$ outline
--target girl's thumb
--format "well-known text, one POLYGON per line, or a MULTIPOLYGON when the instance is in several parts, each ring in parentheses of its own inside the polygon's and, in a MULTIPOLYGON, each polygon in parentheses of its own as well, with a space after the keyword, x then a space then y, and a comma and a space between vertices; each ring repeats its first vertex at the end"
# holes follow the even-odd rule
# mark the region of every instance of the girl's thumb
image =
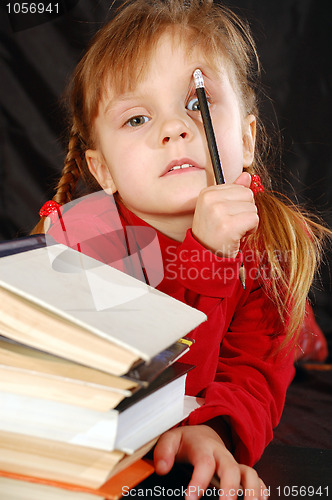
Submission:
POLYGON ((241 185, 249 188, 251 184, 251 175, 247 172, 242 172, 238 178, 234 181, 234 184, 241 185))

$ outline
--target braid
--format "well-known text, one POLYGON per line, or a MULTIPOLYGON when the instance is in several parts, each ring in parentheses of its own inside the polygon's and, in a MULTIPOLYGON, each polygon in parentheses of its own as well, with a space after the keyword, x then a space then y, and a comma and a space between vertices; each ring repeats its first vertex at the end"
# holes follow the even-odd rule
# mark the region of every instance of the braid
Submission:
MULTIPOLYGON (((81 177, 85 180, 88 176, 85 171, 86 169, 84 156, 84 152, 86 148, 84 142, 76 131, 74 125, 72 128, 68 145, 68 151, 65 160, 65 164, 62 171, 61 177, 56 187, 56 193, 52 199, 56 202, 62 205, 71 201, 76 197, 74 195, 76 186, 81 177)), ((38 234, 46 232, 48 228, 45 225, 45 221, 46 217, 42 217, 30 234, 38 234)))
POLYGON ((76 185, 82 174, 82 161, 83 163, 82 154, 82 142, 78 135, 72 131, 68 146, 68 151, 61 177, 56 188, 56 193, 53 198, 53 200, 62 205, 71 201, 72 200, 76 185))

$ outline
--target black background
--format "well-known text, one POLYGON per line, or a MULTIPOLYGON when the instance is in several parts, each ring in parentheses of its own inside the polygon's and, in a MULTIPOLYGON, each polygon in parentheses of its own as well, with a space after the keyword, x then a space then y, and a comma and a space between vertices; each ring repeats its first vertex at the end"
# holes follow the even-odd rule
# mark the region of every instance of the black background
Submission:
MULTIPOLYGON (((45 5, 58 5, 58 12, 43 14, 14 14, 13 10, 14 0, 0 0, 0 52, 1 56, 0 85, 0 240, 6 240, 27 234, 37 222, 39 209, 45 201, 53 196, 53 188, 62 168, 65 146, 63 135, 65 124, 59 101, 70 75, 92 36, 113 13, 115 7, 122 3, 103 0, 80 0, 44 1, 45 5), (8 14, 7 3, 11 3, 12 15, 8 14)), ((332 226, 331 204, 332 196, 332 107, 331 103, 332 87, 332 2, 311 0, 233 0, 226 3, 248 18, 252 27, 263 69, 262 78, 265 93, 270 97, 262 102, 261 111, 271 133, 279 140, 275 131, 280 130, 282 154, 277 160, 273 174, 276 180, 275 186, 311 209, 318 210, 328 224, 332 226)), ((332 335, 332 296, 328 263, 331 259, 329 253, 311 295, 317 319, 329 339, 332 335)))

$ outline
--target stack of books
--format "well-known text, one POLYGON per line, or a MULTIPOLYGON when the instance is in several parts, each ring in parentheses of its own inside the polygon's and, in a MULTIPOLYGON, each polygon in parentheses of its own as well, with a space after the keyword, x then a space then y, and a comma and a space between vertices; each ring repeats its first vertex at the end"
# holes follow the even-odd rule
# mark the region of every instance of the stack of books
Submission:
POLYGON ((88 500, 99 496, 108 499, 121 497, 120 486, 132 487, 152 472, 152 465, 141 459, 152 447, 161 434, 184 419, 200 402, 184 395, 186 374, 192 367, 178 361, 190 347, 190 341, 182 338, 207 318, 204 314, 113 268, 62 245, 46 245, 44 237, 36 236, 0 245, 0 489, 5 500, 30 498, 88 500))

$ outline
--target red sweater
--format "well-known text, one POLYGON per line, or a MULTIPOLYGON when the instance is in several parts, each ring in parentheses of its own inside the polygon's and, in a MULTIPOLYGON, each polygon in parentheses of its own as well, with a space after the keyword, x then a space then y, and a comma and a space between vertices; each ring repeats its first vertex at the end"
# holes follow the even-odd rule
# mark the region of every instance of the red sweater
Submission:
POLYGON ((101 192, 83 198, 63 207, 62 220, 56 220, 48 232, 56 241, 76 248, 90 256, 128 272, 128 246, 135 257, 130 262, 139 278, 141 270, 137 256, 137 246, 145 249, 141 253, 153 285, 160 290, 204 312, 208 319, 188 335, 196 341, 182 360, 197 367, 187 374, 186 394, 204 396, 205 404, 190 415, 188 421, 190 425, 203 423, 217 416, 224 416, 231 427, 235 458, 241 463, 252 465, 259 459, 265 447, 272 438, 272 429, 278 424, 283 408, 286 390, 294 374, 293 356, 284 352, 275 353, 286 335, 275 307, 264 291, 262 279, 249 252, 243 251, 236 259, 218 257, 197 242, 189 229, 183 242, 177 242, 155 230, 120 204, 116 206, 110 197, 101 192), (238 277, 243 255, 247 274, 245 291, 238 277), (160 272, 161 258, 164 277, 160 272))

